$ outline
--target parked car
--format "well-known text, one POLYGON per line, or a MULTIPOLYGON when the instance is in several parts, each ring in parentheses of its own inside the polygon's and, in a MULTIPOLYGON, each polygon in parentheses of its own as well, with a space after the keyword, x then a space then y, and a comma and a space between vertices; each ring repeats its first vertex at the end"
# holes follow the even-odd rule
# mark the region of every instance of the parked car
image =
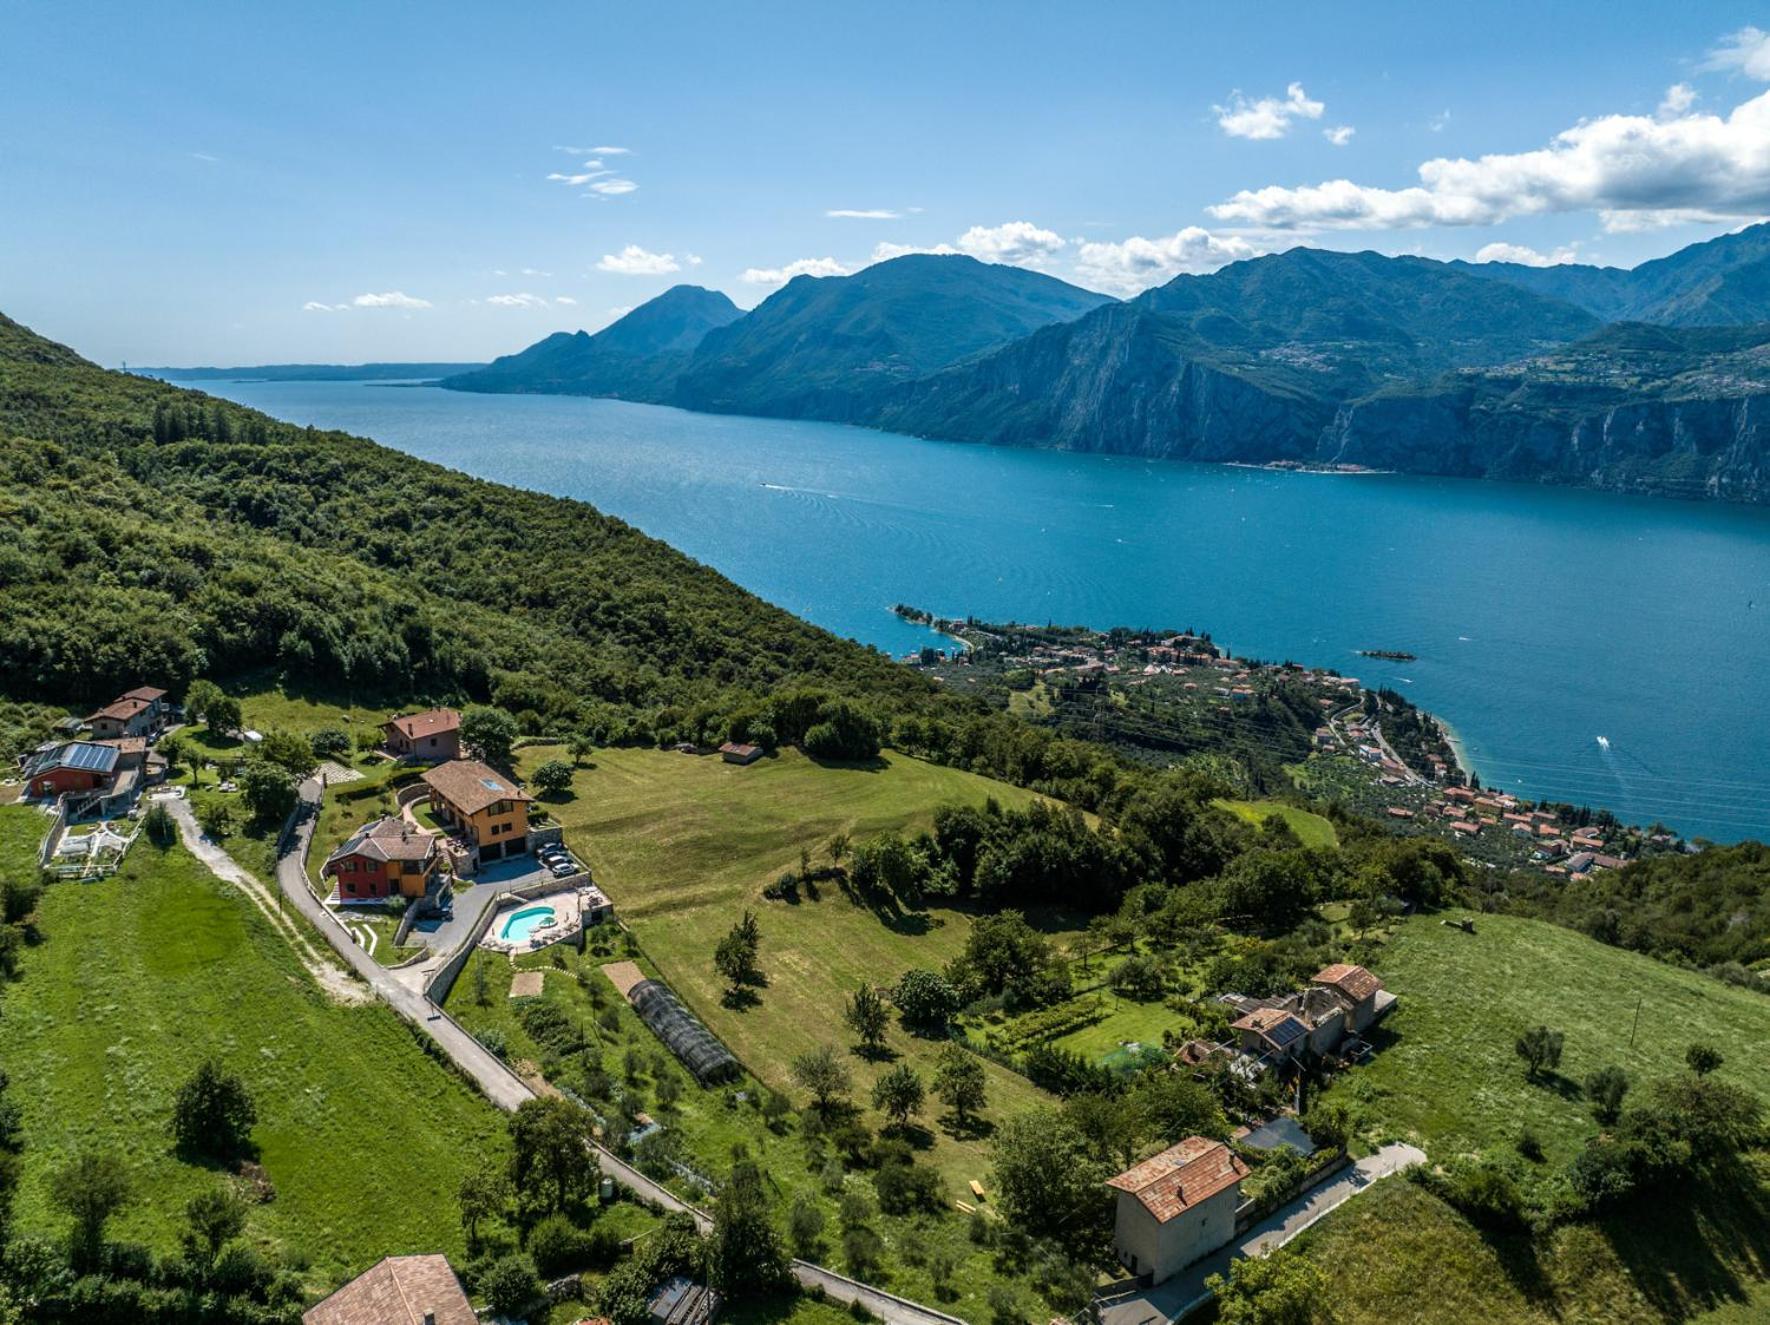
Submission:
POLYGON ((578 867, 574 862, 566 861, 549 865, 550 872, 556 877, 568 877, 579 873, 578 867))

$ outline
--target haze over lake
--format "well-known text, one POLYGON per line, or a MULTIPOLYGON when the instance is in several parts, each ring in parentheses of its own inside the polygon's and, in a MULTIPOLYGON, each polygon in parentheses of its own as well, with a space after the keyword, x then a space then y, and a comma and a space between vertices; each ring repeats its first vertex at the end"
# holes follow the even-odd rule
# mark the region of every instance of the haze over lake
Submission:
POLYGON ((890 613, 893 602, 981 618, 1203 629, 1237 654, 1327 666, 1395 689, 1454 724, 1482 781, 1526 795, 1608 806, 1624 817, 1724 840, 1770 834, 1770 511, 1481 482, 1378 476, 1325 476, 943 444, 827 424, 716 416, 576 397, 476 395, 377 383, 207 382, 203 388, 298 423, 340 428, 487 479, 585 500, 708 563, 759 595, 829 629, 901 654, 931 640, 890 613), (1419 660, 1395 664, 1357 656, 1358 648, 1412 651, 1419 660))

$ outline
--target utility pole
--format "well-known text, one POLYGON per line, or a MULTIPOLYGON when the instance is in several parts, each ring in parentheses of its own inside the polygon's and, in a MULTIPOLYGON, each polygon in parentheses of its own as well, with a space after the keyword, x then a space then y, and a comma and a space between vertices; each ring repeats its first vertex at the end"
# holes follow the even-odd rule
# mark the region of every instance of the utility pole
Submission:
POLYGON ((1639 1018, 1644 997, 1644 995, 1638 997, 1638 1001, 1630 1036, 1629 1047, 1632 1052, 1635 1041, 1636 1033, 1638 1030, 1639 1018))

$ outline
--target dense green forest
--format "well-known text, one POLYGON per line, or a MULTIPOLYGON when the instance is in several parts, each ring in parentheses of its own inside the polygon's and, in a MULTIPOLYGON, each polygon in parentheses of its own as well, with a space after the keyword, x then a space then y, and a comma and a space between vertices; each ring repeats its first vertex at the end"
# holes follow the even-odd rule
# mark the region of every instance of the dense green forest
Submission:
POLYGON ((87 703, 147 678, 177 690, 197 675, 226 676, 265 666, 358 689, 492 699, 515 712, 591 725, 616 723, 640 710, 728 704, 735 696, 802 680, 895 704, 922 702, 931 688, 873 651, 839 640, 759 600, 664 545, 586 506, 474 480, 342 434, 302 429, 188 390, 102 370, 0 318, 0 585, 8 606, 0 636, 0 688, 14 696, 87 703))

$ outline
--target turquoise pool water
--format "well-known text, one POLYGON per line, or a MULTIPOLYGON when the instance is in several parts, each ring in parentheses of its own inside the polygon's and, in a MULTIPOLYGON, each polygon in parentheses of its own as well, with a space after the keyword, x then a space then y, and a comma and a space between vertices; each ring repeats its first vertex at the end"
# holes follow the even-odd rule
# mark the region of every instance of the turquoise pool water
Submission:
POLYGON ((543 921, 554 920, 557 916, 552 906, 543 905, 520 909, 508 917, 501 926, 499 936, 504 940, 520 943, 528 941, 541 926, 543 921))

